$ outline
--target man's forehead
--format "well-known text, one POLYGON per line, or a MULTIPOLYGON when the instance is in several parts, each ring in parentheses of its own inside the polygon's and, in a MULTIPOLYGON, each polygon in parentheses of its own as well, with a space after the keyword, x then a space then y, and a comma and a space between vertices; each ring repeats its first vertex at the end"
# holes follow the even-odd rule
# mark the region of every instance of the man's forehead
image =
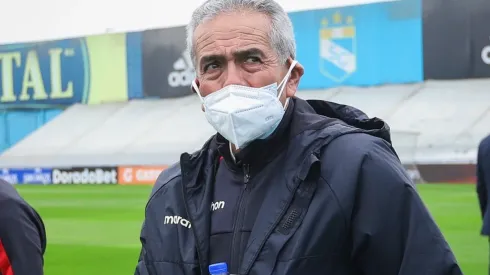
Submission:
POLYGON ((236 43, 236 39, 238 38, 242 40, 262 40, 267 37, 270 29, 270 22, 265 15, 258 13, 248 13, 248 15, 243 13, 231 14, 225 14, 219 15, 212 19, 204 22, 195 28, 193 36, 195 45, 199 47, 204 47, 208 44, 214 41, 224 44, 226 44, 228 40, 231 43, 236 43))

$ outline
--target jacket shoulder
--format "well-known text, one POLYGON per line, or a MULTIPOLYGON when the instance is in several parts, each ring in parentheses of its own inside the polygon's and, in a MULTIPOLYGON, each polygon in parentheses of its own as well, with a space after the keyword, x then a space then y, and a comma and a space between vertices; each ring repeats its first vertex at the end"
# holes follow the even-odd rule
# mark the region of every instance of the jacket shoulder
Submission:
POLYGON ((379 137, 374 136, 367 133, 357 132, 340 135, 330 142, 321 152, 322 172, 322 176, 326 179, 342 177, 344 183, 349 182, 356 185, 357 177, 365 165, 366 161, 373 162, 371 161, 379 162, 375 159, 384 158, 389 158, 391 162, 398 162, 398 157, 395 151, 389 142, 379 137))
POLYGON ((485 152, 489 152, 490 150, 490 135, 489 135, 482 140, 481 141, 479 145, 479 151, 485 152))
POLYGON ((369 154, 370 152, 378 150, 387 150, 392 153, 396 154, 390 142, 382 138, 372 135, 368 133, 358 132, 351 132, 340 135, 331 142, 325 149, 323 156, 326 157, 339 154, 344 157, 341 159, 356 158, 362 158, 369 154), (332 153, 333 150, 336 153, 332 153))
POLYGON ((11 201, 15 200, 16 201, 20 200, 20 196, 15 188, 9 183, 4 180, 1 180, 0 178, 0 200, 6 200, 11 201))
MULTIPOLYGON (((2 210, 9 209, 21 209, 30 208, 30 207, 11 184, 3 180, 0 180, 0 207, 2 210)), ((4 212, 9 212, 7 211, 1 211, 4 212)))
POLYGON ((158 177, 152 189, 150 197, 148 204, 157 197, 161 194, 165 192, 166 189, 175 187, 181 179, 181 174, 180 161, 172 165, 163 171, 161 173, 158 177))

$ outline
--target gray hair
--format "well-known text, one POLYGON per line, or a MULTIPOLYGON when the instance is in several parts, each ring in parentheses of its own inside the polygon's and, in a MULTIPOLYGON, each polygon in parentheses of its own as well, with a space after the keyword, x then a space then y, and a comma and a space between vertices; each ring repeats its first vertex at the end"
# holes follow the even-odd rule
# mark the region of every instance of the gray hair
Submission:
POLYGON ((295 58, 296 54, 296 46, 292 23, 289 17, 282 7, 278 3, 273 0, 208 0, 199 7, 193 12, 191 20, 186 29, 187 33, 187 50, 195 67, 196 63, 195 49, 193 43, 194 30, 201 24, 208 20, 210 20, 221 14, 238 11, 249 10, 265 14, 270 17, 271 23, 269 37, 271 46, 278 56, 279 60, 285 62, 290 57, 295 58))

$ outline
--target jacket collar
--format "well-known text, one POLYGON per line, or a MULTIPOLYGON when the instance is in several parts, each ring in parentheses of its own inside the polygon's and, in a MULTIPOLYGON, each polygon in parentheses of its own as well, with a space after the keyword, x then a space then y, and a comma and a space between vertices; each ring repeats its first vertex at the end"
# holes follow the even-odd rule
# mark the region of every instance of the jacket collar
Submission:
MULTIPOLYGON (((342 132, 354 131, 366 133, 383 138, 389 142, 389 126, 381 120, 376 118, 370 119, 357 109, 348 106, 322 101, 309 101, 293 98, 282 121, 270 138, 260 141, 253 142, 253 146, 241 152, 240 160, 252 160, 257 164, 274 156, 284 145, 286 156, 286 161, 282 171, 277 176, 288 187, 275 190, 270 194, 257 219, 260 223, 252 231, 252 235, 249 241, 246 258, 248 264, 243 266, 244 270, 243 275, 247 273, 258 254, 268 235, 274 228, 272 219, 278 221, 287 206, 286 201, 292 201, 292 194, 300 182, 306 179, 313 164, 318 162, 315 156, 330 135, 338 135, 342 132)), ((200 263, 201 272, 206 273, 205 268, 208 264, 210 211, 209 207, 212 201, 213 189, 220 152, 230 160, 228 144, 223 137, 215 135, 205 143, 202 149, 192 154, 183 153, 180 160, 182 172, 183 199, 197 242, 197 251, 200 263)))
POLYGON ((241 169, 244 164, 249 166, 251 173, 257 172, 257 167, 261 167, 272 160, 287 144, 288 139, 287 136, 289 130, 295 107, 294 100, 290 99, 284 115, 281 121, 275 131, 268 138, 255 140, 235 154, 234 158, 231 154, 229 142, 224 137, 218 133, 215 139, 219 154, 223 157, 228 167, 233 170, 238 171, 241 169))

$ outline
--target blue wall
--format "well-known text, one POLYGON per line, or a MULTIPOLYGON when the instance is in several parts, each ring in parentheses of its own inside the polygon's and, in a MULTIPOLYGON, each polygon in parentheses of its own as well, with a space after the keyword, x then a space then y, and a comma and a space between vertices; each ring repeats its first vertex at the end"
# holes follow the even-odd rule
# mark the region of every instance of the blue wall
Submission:
POLYGON ((420 0, 403 0, 394 2, 380 3, 362 5, 292 13, 289 14, 294 27, 297 46, 297 59, 305 68, 305 73, 300 83, 300 89, 317 89, 330 88, 338 86, 366 86, 396 83, 419 82, 423 80, 422 30, 421 5, 420 0))
POLYGON ((25 109, 23 110, 0 110, 0 152, 2 152, 45 124, 58 115, 64 110, 60 109, 32 109, 34 110, 25 109))

